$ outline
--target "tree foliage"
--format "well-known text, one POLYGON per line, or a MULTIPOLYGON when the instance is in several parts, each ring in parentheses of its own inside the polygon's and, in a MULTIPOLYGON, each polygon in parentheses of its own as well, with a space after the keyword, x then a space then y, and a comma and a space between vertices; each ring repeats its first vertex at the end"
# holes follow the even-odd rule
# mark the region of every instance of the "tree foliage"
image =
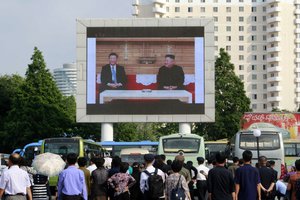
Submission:
POLYGON ((230 57, 228 53, 224 49, 220 49, 219 57, 217 59, 215 63, 215 98, 216 104, 215 123, 204 123, 196 124, 195 132, 205 136, 208 139, 214 139, 229 138, 235 134, 239 130, 240 126, 240 120, 243 114, 250 111, 250 99, 246 95, 243 82, 235 75, 234 70, 234 65, 230 61, 230 57))
POLYGON ((7 140, 11 142, 6 146, 9 148, 13 148, 24 145, 24 144, 44 138, 48 137, 59 136, 63 134, 65 129, 69 128, 74 116, 71 109, 67 104, 67 100, 62 96, 55 83, 51 74, 47 69, 42 53, 35 46, 33 56, 31 57, 32 63, 28 65, 28 67, 24 83, 20 85, 18 92, 16 93, 12 103, 12 108, 8 114, 8 121, 5 126, 8 136, 7 140))

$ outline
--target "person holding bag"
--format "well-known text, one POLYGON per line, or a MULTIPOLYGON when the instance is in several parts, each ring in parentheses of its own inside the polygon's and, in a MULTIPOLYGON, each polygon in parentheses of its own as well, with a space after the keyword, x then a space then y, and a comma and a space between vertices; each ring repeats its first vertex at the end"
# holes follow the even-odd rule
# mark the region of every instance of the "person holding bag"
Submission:
POLYGON ((191 200, 191 199, 188 186, 184 176, 180 175, 179 172, 180 171, 182 167, 182 163, 178 161, 174 160, 171 165, 171 166, 173 173, 167 177, 166 182, 166 199, 169 200, 191 200))

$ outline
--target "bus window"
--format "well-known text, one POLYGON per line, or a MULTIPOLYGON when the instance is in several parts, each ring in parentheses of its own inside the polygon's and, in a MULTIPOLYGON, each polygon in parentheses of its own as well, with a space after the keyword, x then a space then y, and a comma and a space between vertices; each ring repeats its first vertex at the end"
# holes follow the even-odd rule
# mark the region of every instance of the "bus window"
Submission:
POLYGON ((44 152, 49 152, 60 155, 65 156, 70 153, 74 153, 78 154, 79 150, 79 141, 77 140, 72 139, 68 140, 50 140, 45 141, 44 148, 44 152))
MULTIPOLYGON (((259 138, 259 146, 260 150, 271 150, 278 149, 280 148, 279 135, 277 134, 262 134, 259 138)), ((254 134, 241 134, 240 137, 240 148, 243 149, 252 150, 256 150, 257 148, 257 140, 255 136, 252 135, 254 134)))
POLYGON ((199 139, 189 138, 173 138, 171 139, 164 139, 163 142, 163 146, 164 152, 169 153, 182 151, 186 153, 194 153, 198 152, 199 148, 199 139))

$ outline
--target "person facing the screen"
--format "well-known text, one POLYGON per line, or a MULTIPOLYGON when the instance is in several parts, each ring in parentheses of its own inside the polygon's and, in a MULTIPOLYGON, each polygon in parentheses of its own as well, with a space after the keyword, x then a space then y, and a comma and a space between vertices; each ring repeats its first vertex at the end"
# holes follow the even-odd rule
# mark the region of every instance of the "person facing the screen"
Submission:
POLYGON ((101 91, 106 90, 116 90, 125 89, 125 84, 126 86, 127 80, 126 74, 124 68, 124 67, 117 64, 118 56, 116 53, 112 52, 113 53, 110 53, 108 57, 109 59, 109 64, 103 66, 101 72, 101 91))
POLYGON ((163 90, 183 90, 184 88, 183 84, 184 82, 184 73, 182 67, 175 65, 175 56, 170 54, 167 54, 165 57, 165 65, 161 67, 160 68, 157 77, 158 89, 163 90))

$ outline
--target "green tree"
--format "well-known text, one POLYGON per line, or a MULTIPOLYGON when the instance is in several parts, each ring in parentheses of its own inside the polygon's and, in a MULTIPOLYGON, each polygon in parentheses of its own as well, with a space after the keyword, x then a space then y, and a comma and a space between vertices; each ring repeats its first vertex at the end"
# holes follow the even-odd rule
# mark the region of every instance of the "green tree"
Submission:
POLYGON ((119 123, 114 125, 114 130, 115 136, 114 140, 117 141, 137 141, 146 140, 157 141, 159 137, 158 131, 157 133, 156 130, 156 124, 154 123, 119 123))
POLYGON ((240 128, 240 121, 243 114, 250 111, 250 99, 246 95, 243 82, 235 75, 234 70, 234 65, 230 61, 230 56, 224 49, 220 49, 219 55, 215 63, 215 96, 216 104, 215 123, 202 123, 196 124, 195 132, 201 135, 204 135, 207 139, 214 140, 224 138, 229 138, 233 136, 240 128))
POLYGON ((5 140, 10 142, 6 144, 6 148, 12 148, 24 145, 29 142, 36 141, 43 138, 56 136, 60 136, 71 126, 74 116, 72 109, 75 108, 69 108, 66 104, 67 100, 62 96, 55 83, 51 74, 46 67, 46 64, 43 57, 42 52, 35 47, 34 50, 33 56, 31 57, 32 63, 28 65, 24 84, 22 84, 12 103, 12 108, 9 113, 8 118, 8 122, 5 127, 9 137, 5 140))

